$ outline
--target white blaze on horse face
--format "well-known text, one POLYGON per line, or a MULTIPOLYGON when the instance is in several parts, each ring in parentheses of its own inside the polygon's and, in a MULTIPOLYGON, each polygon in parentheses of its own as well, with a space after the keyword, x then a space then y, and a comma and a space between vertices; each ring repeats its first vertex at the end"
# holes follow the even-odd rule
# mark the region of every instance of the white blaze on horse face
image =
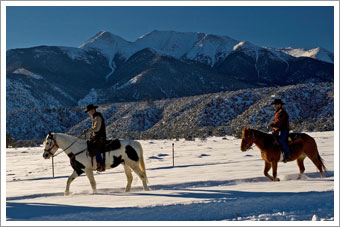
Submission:
POLYGON ((52 155, 53 154, 57 151, 58 147, 57 149, 56 145, 54 149, 51 149, 51 146, 52 148, 54 144, 54 140, 53 140, 47 136, 47 138, 45 140, 43 144, 45 144, 43 156, 44 159, 49 159, 52 155))

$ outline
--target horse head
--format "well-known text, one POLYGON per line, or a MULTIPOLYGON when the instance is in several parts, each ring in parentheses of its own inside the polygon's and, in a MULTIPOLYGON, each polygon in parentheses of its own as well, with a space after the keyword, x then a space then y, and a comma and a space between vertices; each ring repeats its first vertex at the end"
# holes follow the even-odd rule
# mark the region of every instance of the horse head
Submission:
POLYGON ((45 145, 44 150, 43 157, 46 159, 48 159, 55 154, 59 147, 57 144, 55 137, 51 132, 49 132, 45 139, 43 143, 45 145))
POLYGON ((246 151, 249 149, 250 149, 254 142, 254 134, 252 129, 248 127, 245 127, 242 131, 242 136, 241 147, 241 151, 245 152, 246 151))

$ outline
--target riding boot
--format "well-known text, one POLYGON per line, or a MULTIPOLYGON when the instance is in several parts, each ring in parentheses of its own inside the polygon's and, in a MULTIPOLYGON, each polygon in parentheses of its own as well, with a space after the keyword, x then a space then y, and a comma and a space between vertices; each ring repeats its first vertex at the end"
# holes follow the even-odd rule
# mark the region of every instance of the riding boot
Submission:
POLYGON ((96 170, 99 172, 101 172, 105 171, 105 166, 103 162, 102 155, 101 157, 101 152, 99 152, 96 154, 97 168, 96 170))
POLYGON ((287 162, 289 159, 289 155, 284 152, 283 153, 283 162, 286 163, 287 163, 287 162))
POLYGON ((99 172, 101 172, 105 171, 105 169, 103 165, 99 162, 97 162, 97 169, 95 169, 99 172))

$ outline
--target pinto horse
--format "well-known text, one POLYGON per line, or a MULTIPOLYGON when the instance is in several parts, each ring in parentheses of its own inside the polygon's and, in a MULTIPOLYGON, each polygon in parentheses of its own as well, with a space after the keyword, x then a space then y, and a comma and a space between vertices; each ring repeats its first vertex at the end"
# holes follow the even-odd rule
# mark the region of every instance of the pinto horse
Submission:
MULTIPOLYGON (((89 154, 86 141, 66 134, 58 133, 49 133, 46 137, 44 144, 45 146, 43 156, 46 160, 55 155, 56 151, 60 148, 69 156, 71 165, 74 170, 70 177, 68 178, 66 186, 65 195, 69 194, 70 185, 72 181, 85 172, 90 182, 93 192, 96 193, 96 184, 93 173, 96 169, 97 164, 95 158, 93 160, 93 164, 89 154)), ((139 142, 132 140, 119 140, 121 145, 120 148, 105 153, 106 157, 105 164, 105 169, 114 168, 121 164, 123 165, 127 179, 127 185, 125 189, 126 193, 130 191, 133 177, 131 169, 137 174, 142 181, 144 190, 149 190, 147 183, 147 178, 143 156, 143 150, 141 145, 139 142)))
MULTIPOLYGON (((277 172, 278 162, 282 160, 282 149, 280 145, 272 134, 268 134, 254 129, 248 128, 244 128, 242 132, 241 151, 245 152, 254 144, 260 149, 262 158, 265 162, 264 175, 273 181, 279 181, 279 178, 277 178, 277 172), (273 176, 270 176, 268 173, 272 167, 273 176)), ((300 179, 305 170, 303 161, 307 157, 311 160, 320 172, 321 177, 324 177, 324 172, 326 169, 322 159, 319 154, 316 143, 314 139, 308 135, 304 133, 293 133, 292 136, 297 139, 288 144, 291 152, 291 153, 288 161, 292 161, 297 160, 297 164, 299 168, 300 172, 298 179, 300 179)))

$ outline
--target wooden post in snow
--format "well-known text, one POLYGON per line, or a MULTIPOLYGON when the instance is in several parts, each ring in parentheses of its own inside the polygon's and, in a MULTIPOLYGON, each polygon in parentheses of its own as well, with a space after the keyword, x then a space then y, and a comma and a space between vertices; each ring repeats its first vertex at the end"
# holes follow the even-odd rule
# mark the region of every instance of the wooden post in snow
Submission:
POLYGON ((174 143, 172 143, 172 150, 173 164, 173 168, 174 166, 174 143))
POLYGON ((52 175, 54 179, 54 160, 52 155, 52 175))

